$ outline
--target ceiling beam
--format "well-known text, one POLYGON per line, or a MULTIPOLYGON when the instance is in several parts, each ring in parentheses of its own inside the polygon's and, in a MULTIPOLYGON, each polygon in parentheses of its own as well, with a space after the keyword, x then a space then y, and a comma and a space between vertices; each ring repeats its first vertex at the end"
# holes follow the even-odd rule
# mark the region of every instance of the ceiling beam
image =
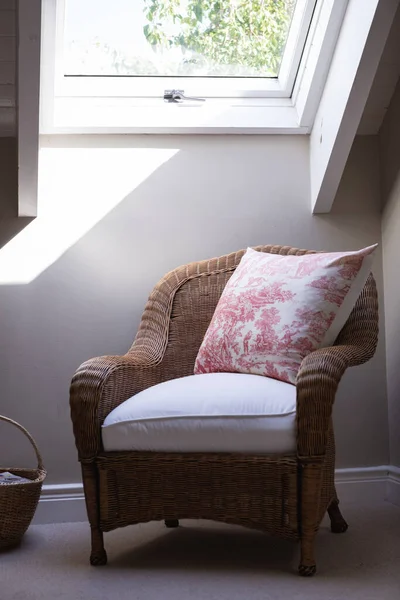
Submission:
POLYGON ((17 128, 18 132, 18 216, 31 217, 37 216, 38 168, 39 124, 39 94, 40 72, 41 20, 41 0, 19 0, 17 5, 18 17, 18 98, 17 102, 18 110, 17 128))
POLYGON ((326 83, 310 137, 310 156, 311 202, 313 213, 326 213, 330 212, 368 97, 399 1, 400 0, 350 0, 344 19, 326 83))

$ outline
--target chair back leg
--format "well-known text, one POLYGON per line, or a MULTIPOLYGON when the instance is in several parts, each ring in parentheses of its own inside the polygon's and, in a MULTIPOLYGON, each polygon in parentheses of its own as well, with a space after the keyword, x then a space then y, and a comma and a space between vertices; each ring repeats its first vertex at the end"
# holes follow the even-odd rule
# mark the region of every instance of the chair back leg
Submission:
POLYGON ((341 512, 339 508, 339 501, 337 496, 331 503, 328 509, 328 513, 331 523, 331 531, 334 533, 343 533, 348 530, 348 525, 343 517, 341 512))

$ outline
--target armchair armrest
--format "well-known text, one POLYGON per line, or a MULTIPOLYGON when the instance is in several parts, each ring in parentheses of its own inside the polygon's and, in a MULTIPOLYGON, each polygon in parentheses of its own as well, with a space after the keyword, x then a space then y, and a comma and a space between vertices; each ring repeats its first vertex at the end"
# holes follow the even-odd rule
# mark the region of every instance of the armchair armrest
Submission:
POLYGON ((108 414, 115 408, 130 397, 147 388, 160 382, 162 378, 162 366, 144 362, 134 351, 123 356, 105 356, 94 358, 82 364, 77 370, 72 380, 70 391, 70 403, 74 434, 80 460, 93 458, 102 448, 101 435, 101 426, 108 414))
POLYGON ((333 404, 339 383, 345 371, 349 367, 361 364, 368 361, 375 354, 378 338, 378 306, 376 284, 371 274, 345 326, 340 333, 334 346, 320 349, 311 353, 304 358, 297 376, 296 384, 297 392, 297 450, 299 458, 305 461, 320 460, 325 456, 333 404))

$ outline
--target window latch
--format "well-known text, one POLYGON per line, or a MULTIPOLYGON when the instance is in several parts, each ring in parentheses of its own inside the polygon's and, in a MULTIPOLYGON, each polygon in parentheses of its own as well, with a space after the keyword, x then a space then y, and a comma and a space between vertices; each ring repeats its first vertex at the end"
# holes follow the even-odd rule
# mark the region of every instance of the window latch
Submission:
POLYGON ((178 90, 174 89, 172 90, 165 90, 163 98, 165 102, 172 103, 180 103, 186 101, 205 102, 205 98, 190 97, 184 95, 184 90, 178 90))

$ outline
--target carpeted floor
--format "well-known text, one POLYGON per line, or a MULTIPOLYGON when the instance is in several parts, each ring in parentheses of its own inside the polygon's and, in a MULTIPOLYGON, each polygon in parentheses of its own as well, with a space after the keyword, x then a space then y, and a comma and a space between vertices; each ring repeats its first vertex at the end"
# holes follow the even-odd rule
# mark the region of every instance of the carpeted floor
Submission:
POLYGON ((344 515, 350 523, 350 530, 344 535, 331 535, 326 522, 320 529, 317 545, 318 573, 313 579, 302 579, 296 573, 299 547, 295 544, 270 538, 264 534, 208 522, 184 521, 180 529, 168 530, 159 522, 127 528, 105 535, 109 564, 105 567, 91 568, 88 563, 89 547, 89 531, 86 523, 32 526, 21 547, 10 552, 0 554, 0 600, 9 600, 250 600, 400 600, 400 509, 389 504, 364 501, 362 506, 342 504, 344 515))

